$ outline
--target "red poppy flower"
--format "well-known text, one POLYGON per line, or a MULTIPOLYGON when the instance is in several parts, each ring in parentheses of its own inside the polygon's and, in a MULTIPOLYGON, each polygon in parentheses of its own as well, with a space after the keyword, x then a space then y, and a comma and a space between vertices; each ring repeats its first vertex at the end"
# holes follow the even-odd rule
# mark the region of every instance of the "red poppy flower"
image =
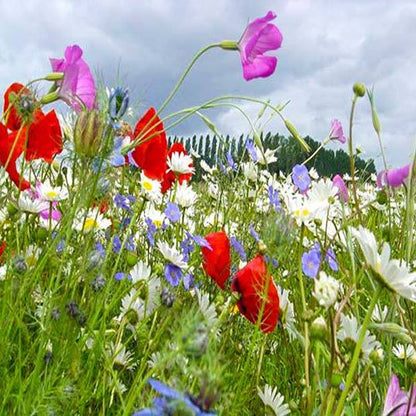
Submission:
MULTIPOLYGON (((178 178, 176 177, 175 173, 170 170, 165 172, 161 186, 162 193, 166 193, 172 186, 176 179, 178 180, 181 185, 184 181, 190 181, 193 175, 193 173, 180 174, 178 178)), ((171 157, 173 153, 185 154, 186 155, 188 154, 185 149, 182 143, 176 142, 171 146, 167 155, 167 158, 171 157)), ((189 166, 193 167, 193 163, 189 166)))
POLYGON ((8 88, 4 94, 4 107, 3 105, 5 123, 7 128, 11 130, 19 130, 23 123, 22 116, 23 111, 34 121, 43 112, 39 109, 30 111, 31 103, 35 102, 32 92, 22 84, 18 83, 13 83, 8 88), (15 95, 16 99, 12 99, 11 95, 15 95), (16 104, 20 102, 20 107, 16 104))
POLYGON ((28 119, 22 118, 17 107, 19 104, 10 101, 10 93, 20 94, 21 99, 23 94, 28 96, 31 93, 22 84, 14 83, 7 90, 4 97, 5 102, 4 107, 7 114, 5 118, 7 122, 6 126, 0 125, 0 162, 7 171, 12 181, 23 190, 29 188, 31 184, 21 177, 16 168, 16 161, 23 152, 27 161, 43 158, 46 162, 51 163, 54 156, 62 151, 62 135, 58 119, 54 110, 51 111, 45 115, 42 110, 38 108, 33 110, 32 113, 27 112, 28 119), (10 131, 9 133, 6 127, 7 126, 10 131))
POLYGON ((236 273, 231 285, 231 290, 239 293, 241 297, 237 304, 240 311, 253 325, 257 323, 261 314, 261 321, 260 328, 264 333, 272 332, 276 327, 280 314, 278 293, 272 278, 268 272, 264 259, 262 255, 258 255, 253 259, 243 268, 236 273))
POLYGON ((0 264, 2 261, 2 256, 6 247, 6 243, 4 240, 0 245, 0 264))
POLYGON ((167 145, 166 134, 163 125, 158 117, 154 108, 150 108, 138 122, 135 127, 134 133, 134 137, 137 137, 145 132, 147 132, 141 138, 145 142, 138 145, 131 153, 131 155, 136 164, 142 169, 145 175, 151 179, 162 181, 166 170, 167 150, 167 145))
POLYGON ((205 238, 211 246, 212 250, 207 247, 202 247, 203 267, 206 273, 215 280, 215 281, 221 289, 225 289, 225 283, 230 277, 231 260, 230 251, 230 243, 227 234, 223 231, 219 232, 215 232, 208 234, 205 238))

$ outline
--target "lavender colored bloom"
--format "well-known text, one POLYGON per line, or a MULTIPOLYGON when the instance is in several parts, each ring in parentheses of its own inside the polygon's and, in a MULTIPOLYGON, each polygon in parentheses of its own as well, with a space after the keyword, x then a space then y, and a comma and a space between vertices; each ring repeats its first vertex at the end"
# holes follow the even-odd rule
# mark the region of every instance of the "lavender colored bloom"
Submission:
POLYGON ((113 241, 113 247, 112 249, 114 253, 119 253, 121 249, 121 245, 122 245, 120 238, 116 235, 115 234, 113 241))
POLYGON ((64 72, 64 79, 57 82, 59 88, 59 94, 64 101, 78 112, 82 110, 80 103, 81 102, 90 110, 94 107, 95 103, 96 91, 94 80, 88 65, 82 58, 83 52, 81 48, 77 45, 69 46, 65 49, 65 59, 49 59, 54 72, 64 72))
POLYGON ((256 241, 256 242, 260 242, 260 238, 258 233, 255 231, 253 223, 251 223, 250 226, 250 232, 253 237, 256 241))
POLYGON ((147 234, 147 238, 151 246, 154 246, 155 242, 154 237, 154 235, 156 231, 156 227, 152 220, 150 218, 146 218, 145 221, 148 227, 147 234))
POLYGON ((131 205, 135 202, 135 198, 134 197, 130 195, 126 196, 120 194, 116 194, 113 199, 116 206, 118 208, 125 210, 129 212, 133 212, 132 211, 131 205))
POLYGON ((192 240, 189 235, 186 239, 182 241, 180 245, 182 250, 183 258, 183 259, 186 263, 189 259, 189 254, 193 251, 195 247, 192 240))
POLYGON ((136 248, 136 246, 134 242, 133 236, 130 235, 127 239, 125 245, 125 249, 129 251, 134 251, 136 248))
POLYGON ((228 172, 226 168, 222 162, 219 162, 219 166, 221 171, 226 175, 229 176, 228 172))
POLYGON ((167 264, 165 267, 164 271, 166 280, 174 287, 178 286, 182 277, 183 273, 181 268, 175 265, 171 264, 167 264))
POLYGON ((183 282, 185 290, 189 290, 193 285, 194 287, 194 275, 191 273, 185 273, 183 277, 183 282))
POLYGON ((248 152, 253 162, 257 162, 258 161, 258 157, 253 140, 247 139, 245 145, 248 152))
POLYGON ((332 185, 338 189, 337 195, 345 202, 348 202, 349 198, 348 189, 345 184, 345 183, 342 178, 339 174, 338 174, 334 176, 333 180, 332 185))
POLYGON ((320 254, 318 250, 312 249, 311 251, 307 252, 305 252, 302 256, 302 269, 304 273, 307 277, 312 278, 314 279, 317 275, 320 265, 320 254))
POLYGON ((230 152, 226 152, 226 156, 227 162, 230 168, 234 171, 236 170, 236 165, 230 152))
POLYGON ((122 272, 117 272, 116 274, 115 272, 114 279, 118 281, 119 281, 123 280, 126 276, 126 273, 122 272))
POLYGON ((407 177, 408 179, 410 169, 410 165, 406 165, 402 167, 397 169, 382 170, 377 176, 377 184, 379 188, 381 188, 386 185, 393 187, 398 187, 405 184, 407 177))
POLYGON ((334 251, 330 248, 329 248, 326 253, 326 254, 325 258, 330 268, 335 272, 337 272, 339 269, 338 265, 334 251))
POLYGON ((274 50, 280 48, 283 38, 281 33, 277 27, 269 22, 277 17, 273 12, 269 11, 266 16, 257 19, 250 23, 245 30, 238 44, 243 70, 243 76, 246 81, 260 77, 267 77, 274 73, 277 63, 277 58, 273 56, 267 56, 263 54, 270 50, 274 50))
POLYGON ((150 379, 148 382, 154 390, 162 396, 162 397, 155 398, 153 402, 154 406, 153 408, 147 408, 133 414, 133 416, 161 416, 173 414, 177 414, 178 411, 183 410, 191 411, 194 416, 216 416, 216 414, 203 411, 200 407, 196 405, 189 395, 177 391, 154 379, 150 379))
POLYGON ((230 237, 230 242, 233 247, 237 252, 242 260, 245 261, 247 260, 247 257, 242 244, 233 236, 230 237))
POLYGON ((212 248, 208 241, 203 237, 198 235, 193 235, 189 233, 187 233, 188 237, 192 239, 197 245, 201 247, 205 247, 212 251, 212 248))
POLYGON ((275 211, 277 212, 281 211, 281 203, 279 199, 279 197, 278 190, 273 188, 271 184, 268 188, 268 192, 270 205, 274 207, 275 211))
POLYGON ((178 205, 172 202, 168 202, 165 210, 164 213, 168 219, 172 222, 177 222, 179 221, 181 217, 181 213, 179 208, 178 205))
POLYGON ((110 156, 109 163, 113 166, 117 167, 122 166, 124 166, 126 161, 124 156, 121 152, 123 145, 123 137, 114 137, 114 144, 112 152, 110 156))
POLYGON ((292 174, 292 180, 293 182, 298 188, 301 193, 306 193, 310 185, 311 181, 309 176, 308 169, 303 165, 296 165, 293 167, 292 174))
POLYGON ((394 374, 392 374, 386 397, 384 406, 382 416, 416 416, 416 383, 414 383, 412 388, 411 397, 405 392, 400 389, 398 377, 394 374))
POLYGON ((344 135, 343 129, 340 121, 336 119, 335 119, 331 121, 331 127, 329 135, 329 139, 332 140, 336 140, 343 144, 346 143, 346 139, 344 135))

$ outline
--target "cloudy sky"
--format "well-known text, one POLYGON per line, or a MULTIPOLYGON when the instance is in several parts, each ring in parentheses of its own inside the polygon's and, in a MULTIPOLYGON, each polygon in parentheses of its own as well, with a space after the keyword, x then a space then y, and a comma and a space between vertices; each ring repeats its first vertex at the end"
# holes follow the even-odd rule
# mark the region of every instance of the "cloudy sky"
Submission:
MULTIPOLYGON (((49 57, 60 58, 67 45, 78 44, 84 49, 84 57, 96 73, 101 75, 108 86, 124 85, 129 87, 132 101, 137 103, 138 116, 148 105, 159 106, 196 51, 207 44, 227 39, 239 39, 247 22, 272 10, 278 15, 275 22, 283 34, 282 48, 275 52, 279 60, 275 74, 267 79, 244 81, 238 52, 213 49, 200 59, 175 99, 168 108, 168 112, 195 105, 224 94, 237 94, 269 99, 275 104, 292 100, 285 112, 300 133, 321 140, 328 134, 330 120, 337 117, 347 128, 353 83, 359 81, 374 87, 378 112, 382 123, 384 144, 390 166, 399 166, 409 162, 416 143, 416 0, 273 0, 213 0, 209 2, 185 0, 121 0, 117 1, 21 0, 0 0, 2 16, 0 43, 0 88, 1 92, 13 81, 25 82, 49 72, 49 57)), ((362 99, 358 102, 354 138, 368 157, 373 157, 381 167, 381 159, 377 140, 372 127, 368 99, 362 99)), ((224 134, 239 135, 251 131, 238 112, 225 109, 206 112, 224 134)), ((171 131, 183 135, 206 132, 206 128, 197 118, 171 131)), ((265 129, 286 134, 282 124, 276 119, 265 129)), ((258 107, 242 103, 242 108, 254 117, 260 111, 258 107)))

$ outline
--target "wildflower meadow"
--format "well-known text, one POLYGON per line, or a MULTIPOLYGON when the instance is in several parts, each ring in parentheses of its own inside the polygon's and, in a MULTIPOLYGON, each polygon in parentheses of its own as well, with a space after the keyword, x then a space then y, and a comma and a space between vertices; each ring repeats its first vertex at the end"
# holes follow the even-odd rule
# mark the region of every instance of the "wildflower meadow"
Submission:
POLYGON ((0 335, 0 415, 320 415, 416 415, 416 153, 406 166, 392 166, 384 151, 382 123, 376 110, 376 91, 358 81, 351 88, 350 120, 328 120, 328 133, 313 150, 285 113, 288 103, 277 103, 224 91, 224 96, 206 97, 206 101, 171 113, 169 106, 202 55, 209 56, 212 49, 220 49, 232 59, 241 59, 241 73, 232 74, 252 83, 275 75, 279 50, 284 40, 276 14, 271 11, 242 27, 237 40, 225 40, 204 47, 183 67, 183 72, 161 106, 136 112, 128 85, 106 85, 88 64, 88 51, 76 44, 62 47, 62 55, 44 63, 44 74, 33 73, 33 80, 25 84, 18 79, 4 91, 0 131, 0 335), (379 142, 384 166, 370 173, 361 162, 354 138, 356 114, 365 101, 370 107, 374 136, 367 139, 379 142), (185 142, 171 134, 172 129, 190 117, 200 119, 215 140, 213 161, 198 153, 198 140, 185 142), (211 120, 208 109, 234 109, 246 119, 238 153, 231 141, 211 120), (278 119, 288 144, 297 150, 299 158, 286 173, 272 168, 284 152, 265 139, 271 117, 278 119), (313 162, 330 142, 347 152, 347 173, 321 174, 313 162), (244 112, 244 103, 256 103, 259 114, 254 118, 244 112))

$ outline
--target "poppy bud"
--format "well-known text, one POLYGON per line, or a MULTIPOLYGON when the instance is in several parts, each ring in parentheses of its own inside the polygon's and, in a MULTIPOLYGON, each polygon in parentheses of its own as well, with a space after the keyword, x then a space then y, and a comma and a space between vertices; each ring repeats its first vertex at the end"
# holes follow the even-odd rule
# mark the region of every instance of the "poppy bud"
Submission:
POLYGON ((366 89, 364 84, 362 83, 356 82, 353 86, 353 91, 355 95, 359 97, 363 97, 365 95, 366 89))
POLYGON ((103 136, 105 125, 104 121, 96 110, 84 111, 79 114, 79 115, 75 125, 74 138, 75 150, 79 155, 89 157, 95 156, 99 149, 103 136))
POLYGON ((54 72, 47 74, 44 78, 45 80, 50 81, 58 81, 63 79, 64 77, 64 73, 62 72, 54 72))
POLYGON ((49 104, 56 101, 60 99, 60 97, 58 93, 56 92, 52 92, 47 94, 41 98, 40 102, 42 105, 49 104))
POLYGON ((297 140, 307 153, 309 153, 311 149, 310 148, 310 147, 306 142, 300 135, 297 131, 293 124, 286 119, 284 120, 285 124, 285 125, 288 130, 296 140, 297 140))
POLYGON ((239 49, 238 44, 238 42, 231 40, 225 40, 221 42, 220 42, 219 46, 223 49, 228 50, 237 50, 239 49))

